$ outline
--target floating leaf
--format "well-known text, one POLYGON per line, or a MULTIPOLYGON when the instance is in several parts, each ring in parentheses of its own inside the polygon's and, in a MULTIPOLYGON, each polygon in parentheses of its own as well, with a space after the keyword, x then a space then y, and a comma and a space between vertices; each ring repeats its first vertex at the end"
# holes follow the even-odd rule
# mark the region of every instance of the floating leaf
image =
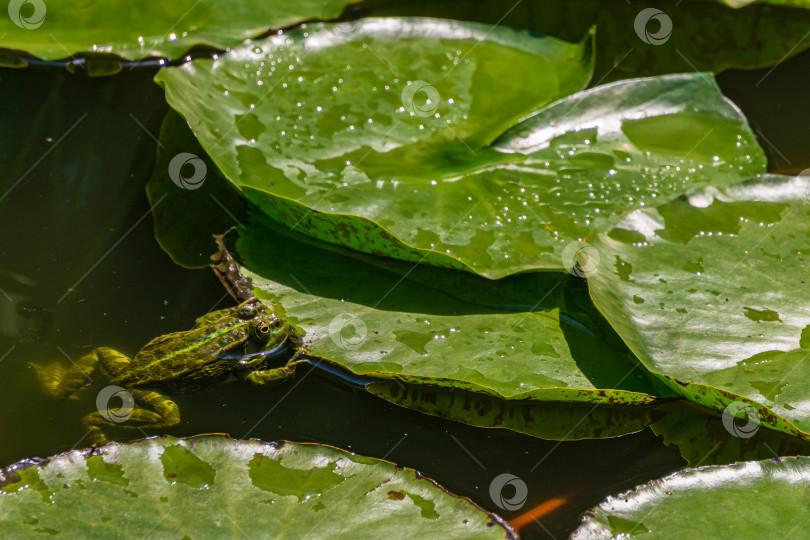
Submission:
POLYGON ((743 462, 730 465, 688 469, 638 487, 631 491, 608 499, 584 515, 582 525, 571 535, 572 539, 623 538, 668 538, 691 537, 720 538, 759 538, 764 534, 777 538, 801 537, 810 526, 810 457, 788 457, 762 461, 743 462))
POLYGON ((441 21, 373 19, 355 22, 351 34, 336 34, 333 25, 313 25, 302 31, 237 49, 215 61, 201 61, 162 70, 156 79, 166 87, 168 102, 188 119, 201 143, 228 178, 273 219, 322 240, 369 253, 440 266, 467 268, 492 279, 521 271, 567 267, 566 249, 590 231, 608 231, 624 213, 638 207, 662 204, 693 186, 730 184, 766 170, 764 156, 740 112, 724 99, 711 77, 701 74, 628 81, 579 93, 538 111, 539 106, 581 88, 590 74, 590 43, 575 45, 501 28, 490 29, 441 21), (410 93, 418 87, 430 100, 419 106, 410 93), (378 51, 390 71, 368 61, 378 51), (274 84, 282 98, 263 99, 274 84), (502 85, 509 77, 525 80, 521 86, 502 85), (497 135, 531 113, 490 145, 497 135), (266 68, 273 61, 288 69, 266 68), (431 116, 415 107, 431 107, 431 116))
POLYGON ((795 435, 795 428, 762 406, 766 406, 805 431, 810 430, 810 412, 806 404, 810 395, 805 381, 810 375, 808 340, 810 320, 810 286, 806 277, 810 250, 810 177, 762 176, 733 187, 696 190, 660 208, 635 211, 610 233, 589 237, 590 245, 600 253, 601 265, 588 279, 593 301, 643 363, 675 391, 694 401, 721 411, 741 395, 758 403, 756 414, 763 423, 795 435))
POLYGON ((153 1, 132 4, 128 2, 96 2, 78 3, 65 0, 15 0, 8 3, 8 16, 0 17, 0 47, 21 50, 45 60, 60 59, 83 53, 110 53, 129 60, 151 57, 178 58, 195 45, 207 45, 221 49, 232 47, 274 28, 282 28, 311 19, 337 17, 352 0, 300 0, 293 3, 280 0, 248 1, 176 0, 171 2, 153 1))
MULTIPOLYGON (((626 391, 653 392, 646 375, 631 356, 598 327, 589 327, 560 311, 569 293, 567 285, 577 281, 570 275, 538 273, 526 299, 541 311, 531 311, 531 305, 518 311, 504 307, 476 305, 456 299, 450 294, 424 287, 403 277, 335 252, 299 244, 268 226, 259 215, 248 221, 247 234, 241 235, 235 247, 244 264, 243 273, 253 279, 255 294, 282 304, 289 319, 304 337, 309 354, 341 365, 355 374, 386 378, 420 376, 468 382, 490 388, 506 396, 540 388, 583 390, 622 388, 607 393, 619 397, 626 391)), ((495 297, 501 284, 470 274, 461 274, 468 278, 463 287, 481 291, 482 297, 495 297)))
POLYGON ((187 439, 163 438, 142 440, 127 444, 110 444, 100 449, 73 451, 40 461, 26 461, 3 470, 0 485, 0 517, 5 535, 25 537, 46 534, 84 537, 90 530, 96 536, 161 537, 259 536, 278 535, 280 530, 290 537, 343 537, 400 535, 451 538, 516 538, 511 529, 498 517, 485 512, 468 500, 449 493, 416 471, 323 445, 233 440, 222 436, 203 436, 187 439))

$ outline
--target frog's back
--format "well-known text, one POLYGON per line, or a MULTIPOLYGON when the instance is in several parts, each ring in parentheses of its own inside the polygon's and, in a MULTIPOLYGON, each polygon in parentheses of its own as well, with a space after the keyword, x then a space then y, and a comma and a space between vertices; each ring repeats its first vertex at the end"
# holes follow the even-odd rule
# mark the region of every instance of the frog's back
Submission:
POLYGON ((212 386, 229 376, 233 366, 231 361, 221 358, 223 351, 238 345, 244 341, 244 329, 240 328, 245 323, 237 322, 232 324, 217 326, 201 326, 189 331, 170 333, 153 339, 132 359, 127 367, 113 376, 113 383, 126 387, 154 387, 171 388, 175 391, 197 390, 198 381, 209 380, 212 386), (195 388, 183 388, 184 381, 195 388))

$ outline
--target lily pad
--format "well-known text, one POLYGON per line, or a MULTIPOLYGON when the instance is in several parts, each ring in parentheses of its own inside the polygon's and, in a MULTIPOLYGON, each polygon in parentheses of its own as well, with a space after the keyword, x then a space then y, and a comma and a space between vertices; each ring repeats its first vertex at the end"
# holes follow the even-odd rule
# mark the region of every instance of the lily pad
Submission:
POLYGON ((256 440, 240 441, 221 436, 203 436, 186 439, 164 438, 142 440, 127 444, 111 444, 99 449, 73 451, 44 460, 27 460, 3 470, 0 485, 0 517, 5 534, 13 536, 51 535, 84 536, 170 537, 252 536, 349 538, 359 535, 379 537, 404 534, 421 537, 480 538, 516 538, 512 529, 498 517, 483 511, 469 500, 449 493, 412 469, 317 444, 265 443, 256 440))
POLYGON ((807 380, 810 375, 810 287, 806 274, 810 246, 810 178, 765 175, 736 186, 696 190, 662 207, 632 212, 612 233, 589 236, 590 245, 599 253, 602 264, 588 279, 593 301, 632 350, 651 371, 657 373, 677 393, 720 411, 741 396, 756 402, 758 421, 795 435, 795 428, 771 412, 777 413, 804 431, 810 430, 807 380))
POLYGON ((0 44, 3 48, 20 50, 46 60, 61 59, 84 53, 108 53, 130 60, 149 57, 178 58, 195 45, 206 45, 221 49, 232 47, 274 28, 282 28, 311 19, 329 19, 337 17, 352 0, 299 0, 293 3, 282 0, 178 0, 167 2, 153 0, 134 4, 125 0, 77 3, 66 0, 13 0, 8 3, 8 16, 0 17, 0 44))
POLYGON ((788 457, 762 461, 749 461, 726 466, 714 466, 685 470, 638 487, 631 491, 608 499, 584 515, 582 525, 571 535, 572 539, 631 538, 674 538, 695 537, 728 539, 761 538, 763 533, 775 538, 800 537, 810 526, 810 457, 788 457))
POLYGON ((630 78, 683 72, 706 71, 718 72, 731 68, 756 68, 780 63, 810 46, 807 31, 810 20, 810 4, 805 0, 770 1, 726 0, 726 5, 719 1, 684 2, 652 0, 576 0, 544 0, 542 5, 530 2, 508 3, 497 0, 366 0, 362 4, 372 16, 422 16, 450 18, 522 28, 568 41, 578 41, 594 24, 597 29, 594 80, 599 84, 630 78), (727 5, 744 8, 730 9, 727 5))
POLYGON ((765 158, 740 112, 724 98, 711 77, 701 73, 622 82, 580 93, 541 109, 545 103, 580 89, 590 76, 591 42, 574 45, 513 30, 431 20, 373 19, 354 22, 350 34, 337 34, 334 25, 313 25, 299 31, 234 50, 215 61, 202 60, 162 70, 156 79, 165 86, 169 103, 188 119, 200 142, 229 180, 273 219, 316 238, 369 253, 440 266, 469 269, 490 279, 528 270, 566 267, 565 249, 589 232, 609 230, 619 217, 634 208, 662 204, 694 186, 731 184, 765 171, 765 158), (266 85, 275 85, 284 98, 264 99, 266 85), (414 105, 415 84, 430 100, 414 105), (508 79, 521 80, 521 85, 502 85, 508 79), (380 53, 383 68, 372 61, 380 53))
MULTIPOLYGON (((247 233, 240 236, 235 249, 244 264, 243 273, 252 279, 256 295, 280 303, 296 329, 304 336, 308 353, 339 365, 358 375, 388 378, 427 377, 474 383, 508 396, 539 388, 549 392, 549 400, 559 400, 560 389, 576 390, 621 389, 606 391, 611 396, 621 396, 626 392, 653 392, 648 377, 631 355, 597 328, 590 328, 559 311, 566 298, 566 283, 577 282, 571 275, 536 273, 532 300, 543 312, 472 304, 339 253, 300 244, 273 229, 259 213, 248 220, 247 233)), ((493 297, 501 284, 470 274, 463 274, 469 279, 461 284, 472 290, 481 290, 484 297, 493 297)))

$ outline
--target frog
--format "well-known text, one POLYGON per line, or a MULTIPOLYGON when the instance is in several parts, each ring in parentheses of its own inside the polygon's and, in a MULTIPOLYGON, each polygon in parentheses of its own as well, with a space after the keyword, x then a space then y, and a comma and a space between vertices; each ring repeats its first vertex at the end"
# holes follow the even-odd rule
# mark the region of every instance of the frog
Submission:
POLYGON ((110 386, 113 390, 124 402, 124 408, 111 410, 100 396, 97 402, 98 411, 87 414, 82 420, 92 441, 99 444, 108 442, 104 429, 111 426, 139 429, 165 429, 180 423, 179 406, 168 396, 205 390, 233 380, 244 380, 256 385, 264 385, 287 379, 295 374, 296 366, 303 362, 300 338, 284 316, 280 306, 270 305, 254 296, 233 307, 212 311, 198 319, 191 330, 170 333, 154 338, 131 358, 113 348, 97 347, 66 369, 58 361, 46 366, 32 363, 46 397, 54 399, 76 398, 76 394, 86 386, 90 376, 98 367, 110 386), (286 363, 279 367, 270 367, 271 361, 288 356, 286 363))

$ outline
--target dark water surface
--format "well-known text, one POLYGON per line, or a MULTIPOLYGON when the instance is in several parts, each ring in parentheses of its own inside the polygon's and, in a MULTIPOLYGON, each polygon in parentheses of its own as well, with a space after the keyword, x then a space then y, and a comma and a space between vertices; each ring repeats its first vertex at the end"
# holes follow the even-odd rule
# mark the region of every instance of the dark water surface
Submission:
MULTIPOLYGON (((80 417, 95 409, 95 394, 106 384, 97 374, 79 399, 54 404, 42 396, 29 362, 61 361, 65 366, 97 346, 110 346, 132 355, 156 335, 189 328, 198 315, 233 302, 208 270, 187 270, 175 265, 156 243, 144 186, 152 171, 160 123, 167 110, 162 91, 152 82, 153 70, 133 69, 109 78, 89 78, 83 74, 70 75, 63 69, 31 67, 20 70, 0 69, 0 164, 0 460, 2 466, 30 456, 45 456, 88 445, 80 417)), ((529 499, 521 511, 501 513, 509 519, 551 499, 560 498, 565 503, 522 532, 526 538, 565 537, 577 525, 580 513, 605 497, 676 470, 684 465, 676 450, 664 446, 649 430, 622 438, 599 441, 549 442, 503 430, 477 429, 404 410, 319 372, 302 368, 295 379, 269 389, 237 384, 177 398, 183 421, 168 433, 178 436, 212 432, 270 440, 283 439, 326 443, 417 469, 490 510, 499 511, 487 493, 492 478, 506 471, 516 475, 529 485, 529 499)), ((775 168, 801 170, 810 166, 803 144, 810 118, 800 82, 810 71, 810 55, 805 54, 778 67, 761 85, 756 84, 767 71, 726 73, 719 77, 722 86, 750 117, 775 168)), ((132 438, 158 434, 133 431, 132 438)))

